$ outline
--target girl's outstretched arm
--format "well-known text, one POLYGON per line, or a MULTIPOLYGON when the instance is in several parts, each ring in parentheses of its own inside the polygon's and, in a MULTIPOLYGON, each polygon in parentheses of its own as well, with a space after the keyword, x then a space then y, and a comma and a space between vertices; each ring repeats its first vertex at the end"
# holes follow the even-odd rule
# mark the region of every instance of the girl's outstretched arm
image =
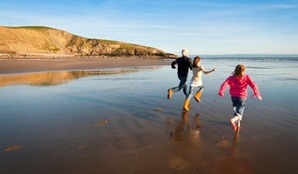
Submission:
POLYGON ((209 74, 217 70, 216 69, 216 68, 211 69, 213 70, 207 71, 206 71, 204 67, 201 67, 202 71, 205 75, 209 74))
POLYGON ((218 95, 223 96, 224 96, 224 90, 228 87, 229 83, 230 77, 226 79, 222 84, 219 90, 218 95))
POLYGON ((249 75, 248 77, 248 85, 250 86, 254 93, 252 97, 253 98, 257 97, 259 100, 262 100, 262 97, 260 93, 257 85, 250 77, 249 75))

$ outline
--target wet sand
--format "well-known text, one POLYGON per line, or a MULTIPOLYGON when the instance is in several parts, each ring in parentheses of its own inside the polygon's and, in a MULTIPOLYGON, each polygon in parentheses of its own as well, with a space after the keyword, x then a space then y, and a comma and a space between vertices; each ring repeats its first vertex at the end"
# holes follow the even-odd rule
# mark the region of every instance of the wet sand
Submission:
POLYGON ((115 58, 111 57, 109 58, 55 58, 57 59, 51 58, 45 58, 37 59, 39 58, 27 59, 23 58, 23 59, 18 58, 8 59, 9 58, 4 59, 4 58, 0 59, 0 74, 11 73, 37 72, 42 71, 50 71, 73 70, 81 70, 111 68, 126 67, 139 66, 162 65, 169 65, 168 61, 164 60, 143 59, 131 58, 115 58))
POLYGON ((211 173, 236 174, 267 173, 273 174, 288 173, 293 174, 298 172, 297 162, 298 158, 297 144, 298 122, 296 101, 298 97, 297 90, 297 63, 263 62, 246 61, 242 62, 247 66, 247 72, 257 83, 263 96, 262 102, 248 98, 240 132, 234 133, 229 122, 232 112, 231 102, 227 89, 225 98, 218 97, 217 92, 220 85, 231 72, 238 61, 216 60, 201 60, 206 69, 217 67, 217 72, 203 77, 205 89, 202 96, 202 102, 198 103, 192 98, 190 112, 183 112, 182 107, 184 99, 182 92, 176 93, 170 101, 166 97, 168 88, 177 85, 176 70, 171 69, 168 62, 164 65, 82 71, 60 71, 18 74, 1 74, 0 79, 0 173, 134 173, 211 173))

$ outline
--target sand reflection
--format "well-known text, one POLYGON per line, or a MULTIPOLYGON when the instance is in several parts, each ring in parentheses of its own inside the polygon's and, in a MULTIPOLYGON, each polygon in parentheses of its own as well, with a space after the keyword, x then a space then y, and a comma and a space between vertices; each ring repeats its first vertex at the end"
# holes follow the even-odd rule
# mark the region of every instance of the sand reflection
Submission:
POLYGON ((198 143, 199 139, 200 130, 201 126, 199 116, 197 113, 193 119, 194 126, 189 120, 189 116, 187 115, 190 113, 184 110, 183 109, 181 120, 177 120, 175 125, 175 129, 172 133, 171 131, 170 137, 175 141, 179 143, 183 143, 194 144, 198 143))
POLYGON ((88 76, 92 76, 107 75, 121 74, 137 72, 141 70, 152 69, 157 68, 154 66, 150 67, 143 68, 139 67, 126 68, 118 69, 100 70, 92 71, 72 71, 50 72, 44 72, 36 73, 4 75, 0 75, 0 87, 10 86, 23 85, 45 86, 48 86, 64 84, 69 82, 69 81, 88 76))
POLYGON ((4 149, 4 152, 7 152, 16 151, 22 148, 22 145, 15 145, 8 147, 4 149))

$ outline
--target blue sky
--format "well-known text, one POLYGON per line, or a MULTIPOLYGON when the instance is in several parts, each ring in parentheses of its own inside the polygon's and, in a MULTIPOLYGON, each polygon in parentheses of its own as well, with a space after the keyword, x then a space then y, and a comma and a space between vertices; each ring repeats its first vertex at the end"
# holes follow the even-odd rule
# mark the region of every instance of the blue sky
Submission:
POLYGON ((240 0, 155 0, 86 0, 82 1, 68 0, 45 0, 41 1, 27 0, 0 0, 0 25, 5 26, 47 26, 67 31, 74 34, 90 38, 114 40, 144 45, 158 48, 170 53, 180 54, 181 48, 188 48, 191 54, 205 55, 206 54, 298 54, 298 0, 252 0, 248 1, 240 0))

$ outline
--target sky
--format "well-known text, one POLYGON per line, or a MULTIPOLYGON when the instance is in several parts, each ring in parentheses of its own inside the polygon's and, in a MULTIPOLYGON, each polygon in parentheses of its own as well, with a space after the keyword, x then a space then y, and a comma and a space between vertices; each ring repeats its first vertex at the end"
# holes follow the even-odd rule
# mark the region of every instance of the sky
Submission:
POLYGON ((0 0, 0 26, 46 26, 67 31, 73 34, 89 38, 113 40, 143 45, 157 48, 170 53, 179 54, 183 48, 187 48, 190 54, 204 55, 225 54, 298 54, 298 0, 186 0, 92 0, 41 0, 0 0))

